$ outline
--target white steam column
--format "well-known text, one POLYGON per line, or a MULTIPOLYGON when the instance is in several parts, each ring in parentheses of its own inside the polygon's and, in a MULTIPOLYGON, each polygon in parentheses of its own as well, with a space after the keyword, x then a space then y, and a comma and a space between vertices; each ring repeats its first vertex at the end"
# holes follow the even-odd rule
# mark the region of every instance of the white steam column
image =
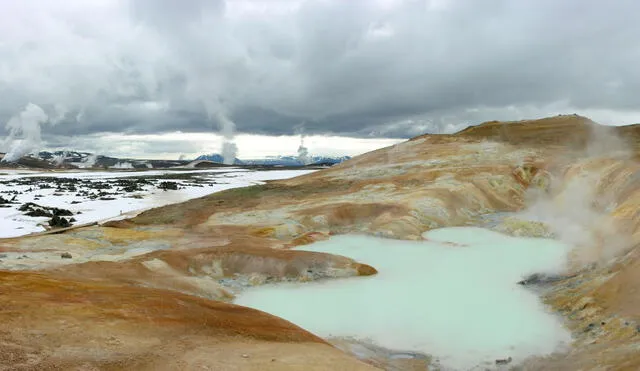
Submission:
POLYGON ((3 162, 16 162, 23 156, 39 148, 41 141, 41 132, 40 125, 48 121, 48 116, 41 107, 32 103, 28 103, 22 112, 14 116, 7 122, 6 127, 9 131, 9 135, 5 141, 3 146, 9 146, 9 151, 2 159, 3 162), (23 139, 18 139, 21 135, 23 139))
POLYGON ((311 161, 309 156, 308 149, 304 144, 304 135, 301 135, 300 145, 298 149, 298 158, 297 156, 298 161, 304 165, 308 165, 311 161))
POLYGON ((221 130, 222 138, 222 154, 224 164, 231 165, 235 163, 237 152, 237 146, 234 141, 235 128, 235 124, 229 119, 227 114, 222 110, 217 110, 216 117, 221 130))

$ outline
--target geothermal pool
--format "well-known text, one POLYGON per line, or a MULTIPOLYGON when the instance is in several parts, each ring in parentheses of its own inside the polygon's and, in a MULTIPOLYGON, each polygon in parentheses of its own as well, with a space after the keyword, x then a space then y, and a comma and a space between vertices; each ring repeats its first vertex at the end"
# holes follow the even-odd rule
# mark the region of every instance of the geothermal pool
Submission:
POLYGON ((536 294, 517 284, 524 276, 534 273, 554 273, 563 269, 569 247, 553 240, 511 237, 484 229, 464 227, 434 230, 424 234, 429 241, 411 242, 356 235, 337 236, 299 249, 343 255, 373 266, 380 272, 376 276, 328 280, 319 282, 274 284, 249 289, 237 298, 236 303, 265 311, 288 320, 324 338, 353 337, 390 349, 423 353, 433 356, 444 368, 457 370, 482 369, 495 365, 495 360, 512 357, 511 367, 529 356, 550 354, 569 344, 571 338, 558 317, 548 312, 536 294))

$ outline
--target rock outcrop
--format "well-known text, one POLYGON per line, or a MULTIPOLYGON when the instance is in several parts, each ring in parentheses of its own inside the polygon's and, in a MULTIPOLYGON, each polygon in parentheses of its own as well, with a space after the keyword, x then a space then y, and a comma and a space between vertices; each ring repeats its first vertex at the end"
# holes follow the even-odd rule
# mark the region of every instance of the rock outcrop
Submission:
POLYGON ((640 127, 603 128, 582 117, 573 115, 510 123, 489 122, 452 135, 426 135, 354 158, 331 168, 292 179, 226 191, 178 204, 147 211, 132 219, 70 230, 64 233, 0 241, 0 335, 0 369, 45 369, 54 365, 70 369, 194 369, 205 366, 215 369, 373 369, 381 364, 379 359, 368 365, 344 353, 294 325, 270 315, 228 303, 236 291, 248 286, 283 280, 309 280, 375 274, 375 268, 340 256, 288 250, 335 234, 363 233, 399 239, 420 240, 426 230, 446 226, 485 225, 508 234, 556 237, 575 245, 567 275, 544 282, 545 301, 565 316, 577 339, 570 353, 560 357, 527 361, 526 369, 640 369, 640 213, 640 165, 637 161, 640 127), (61 253, 69 253, 73 259, 60 259, 61 253))

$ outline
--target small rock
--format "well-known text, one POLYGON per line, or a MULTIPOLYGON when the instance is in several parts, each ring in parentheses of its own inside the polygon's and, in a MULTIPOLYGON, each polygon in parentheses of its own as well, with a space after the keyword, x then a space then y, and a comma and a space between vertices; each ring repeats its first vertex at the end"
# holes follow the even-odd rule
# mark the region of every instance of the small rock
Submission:
POLYGON ((72 225, 71 224, 66 218, 55 215, 54 215, 52 219, 49 221, 49 225, 54 228, 66 228, 72 225))
POLYGON ((7 258, 8 255, 6 254, 0 254, 0 258, 7 258))
POLYGON ((570 277, 571 276, 554 275, 550 275, 537 273, 533 273, 516 284, 525 286, 532 285, 545 285, 553 283, 570 277))
POLYGON ((512 362, 512 357, 508 357, 507 359, 498 359, 495 361, 496 365, 506 365, 512 362))
POLYGON ((61 258, 66 259, 71 259, 72 257, 71 253, 65 252, 61 254, 61 258))
POLYGON ((35 209, 37 210, 30 211, 25 214, 25 215, 33 217, 51 217, 52 215, 52 214, 42 209, 35 209))
POLYGON ((242 356, 241 354, 242 358, 249 358, 249 355, 247 354, 242 354, 242 356))
POLYGON ((251 286, 256 286, 264 284, 266 281, 266 276, 261 274, 255 273, 254 273, 249 276, 248 281, 251 286))
POLYGON ((590 323, 585 329, 584 332, 588 332, 592 330, 595 326, 595 324, 594 323, 590 323))
POLYGON ((163 181, 165 182, 161 182, 158 186, 158 188, 165 190, 177 190, 178 188, 178 184, 175 182, 163 181))

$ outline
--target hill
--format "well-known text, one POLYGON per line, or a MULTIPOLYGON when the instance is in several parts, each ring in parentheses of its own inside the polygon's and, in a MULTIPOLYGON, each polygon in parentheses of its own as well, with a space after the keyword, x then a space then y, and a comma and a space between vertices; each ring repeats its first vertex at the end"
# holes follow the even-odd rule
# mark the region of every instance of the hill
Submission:
MULTIPOLYGON (((424 231, 447 226, 481 226, 514 235, 551 237, 573 242, 567 270, 548 280, 533 277, 520 284, 539 284, 540 296, 563 319, 575 338, 569 353, 524 361, 525 370, 640 369, 640 300, 637 293, 640 288, 640 197, 638 151, 639 127, 601 127, 580 116, 561 116, 537 120, 514 122, 489 122, 449 135, 424 135, 396 145, 364 154, 324 170, 291 179, 217 193, 205 197, 144 212, 134 218, 59 234, 0 241, 0 253, 38 256, 38 261, 4 259, 0 295, 0 318, 4 333, 0 354, 10 354, 9 367, 28 359, 42 368, 49 365, 150 369, 203 365, 213 368, 292 370, 297 369, 328 370, 341 369, 408 368, 393 352, 380 350, 360 355, 363 361, 332 348, 325 341, 288 322, 266 314, 229 304, 235 287, 285 281, 304 282, 321 279, 376 274, 375 267, 336 255, 289 249, 348 232, 408 240, 422 240, 424 231), (519 212, 532 211, 537 219, 525 219, 519 212), (74 259, 59 259, 62 252, 70 253, 74 259), (32 331, 18 335, 27 325, 32 331)), ((409 360, 411 366, 427 368, 429 357, 409 360)), ((409 289, 408 294, 423 295, 409 289)))

